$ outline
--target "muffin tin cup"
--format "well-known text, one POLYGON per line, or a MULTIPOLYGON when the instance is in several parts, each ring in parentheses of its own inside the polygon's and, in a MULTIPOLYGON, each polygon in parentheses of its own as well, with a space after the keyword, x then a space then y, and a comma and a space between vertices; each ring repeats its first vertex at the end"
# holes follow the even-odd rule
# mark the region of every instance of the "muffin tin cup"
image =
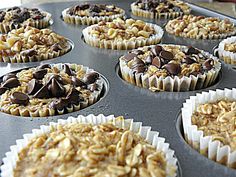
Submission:
POLYGON ((27 146, 31 139, 41 136, 41 135, 49 133, 52 127, 56 128, 60 125, 64 125, 74 123, 79 123, 97 125, 104 123, 110 122, 117 127, 127 129, 132 131, 142 136, 147 142, 151 144, 157 149, 164 152, 166 161, 166 169, 167 177, 175 177, 177 174, 177 160, 174 156, 174 151, 169 148, 169 144, 165 142, 165 138, 159 137, 159 132, 151 130, 151 127, 147 126, 142 126, 142 122, 134 122, 133 119, 124 119, 120 117, 116 118, 112 115, 108 116, 105 116, 101 114, 97 116, 91 114, 87 116, 80 115, 76 118, 70 116, 67 120, 59 119, 57 123, 53 122, 49 122, 49 126, 42 125, 39 129, 33 129, 31 134, 23 134, 24 139, 16 140, 16 145, 10 147, 11 151, 6 153, 6 157, 3 159, 4 165, 1 166, 1 177, 13 177, 13 172, 17 162, 19 159, 18 154, 23 148, 27 146))
POLYGON ((218 47, 214 52, 214 53, 217 52, 218 52, 219 58, 223 60, 226 64, 229 64, 236 65, 236 53, 224 50, 224 48, 225 44, 234 43, 236 42, 236 37, 234 36, 229 38, 222 40, 224 41, 221 41, 218 47))
POLYGON ((109 49, 116 50, 126 50, 133 49, 144 46, 149 45, 157 44, 160 43, 164 33, 163 29, 159 26, 154 24, 148 23, 146 23, 148 26, 153 27, 156 33, 156 34, 153 35, 146 39, 127 40, 118 40, 120 41, 112 40, 102 40, 89 34, 93 27, 95 27, 98 25, 93 25, 86 28, 82 31, 85 42, 90 45, 94 47, 109 49))
MULTIPOLYGON (((122 76, 123 79, 132 84, 140 87, 147 88, 153 91, 172 91, 170 92, 177 91, 177 92, 184 91, 189 91, 202 89, 207 87, 213 85, 216 80, 221 69, 221 65, 217 58, 207 52, 201 51, 203 54, 209 58, 213 58, 216 63, 215 68, 210 70, 206 73, 195 76, 192 75, 188 77, 185 76, 181 78, 177 77, 179 76, 169 77, 171 76, 165 77, 161 77, 153 76, 149 77, 147 74, 139 73, 134 72, 133 70, 129 68, 124 60, 120 59, 120 68, 122 76)), ((184 49, 186 47, 184 46, 179 46, 179 47, 184 49)), ((139 48, 140 51, 143 48, 139 48)), ((161 46, 165 46, 164 44, 161 46)), ((172 45, 175 46, 177 45, 172 45)))
POLYGON ((211 90, 207 92, 198 93, 196 96, 193 96, 186 100, 187 101, 183 104, 182 113, 182 119, 185 139, 191 146, 202 154, 212 160, 225 165, 232 168, 236 168, 236 151, 232 151, 229 145, 223 145, 217 140, 213 140, 212 136, 204 136, 203 131, 199 130, 198 130, 197 126, 192 124, 191 119, 191 117, 198 105, 211 102, 215 102, 215 101, 227 98, 227 99, 231 100, 235 100, 236 98, 236 89, 234 88, 232 89, 227 89, 221 90, 217 89, 216 91, 211 90))
MULTIPOLYGON (((17 116, 30 117, 42 117, 55 116, 56 114, 61 115, 67 113, 74 112, 89 106, 97 102, 100 98, 102 94, 103 90, 105 86, 101 78, 96 81, 97 86, 98 86, 97 90, 95 90, 83 101, 82 101, 78 104, 76 104, 70 105, 61 110, 50 108, 47 104, 47 108, 43 107, 44 108, 39 108, 33 111, 33 110, 29 108, 25 108, 24 106, 20 106, 12 105, 2 106, 2 111, 9 114, 17 116)), ((71 64, 65 63, 71 67, 77 69, 77 71, 81 71, 81 70, 86 74, 88 74, 96 71, 87 67, 81 65, 71 64)), ((64 63, 60 63, 56 64, 50 64, 55 67, 55 66, 60 70, 62 70, 63 66, 64 63)), ((44 102, 48 99, 40 99, 44 102)))
POLYGON ((28 56, 24 56, 20 54, 19 53, 13 56, 1 56, 0 58, 0 62, 11 63, 25 63, 32 62, 43 61, 55 58, 63 55, 69 52, 73 47, 73 44, 68 38, 67 42, 68 44, 66 48, 56 52, 57 51, 52 51, 44 53, 39 54, 41 55, 28 56))
POLYGON ((159 19, 163 18, 166 19, 175 18, 179 16, 182 16, 184 14, 190 14, 191 10, 190 8, 186 10, 183 12, 178 12, 162 13, 155 13, 155 14, 152 12, 138 8, 137 7, 134 2, 133 4, 132 2, 131 6, 131 10, 133 15, 147 18, 152 19, 159 19))
POLYGON ((101 21, 107 21, 105 22, 112 21, 114 19, 119 18, 123 18, 125 15, 125 11, 122 9, 120 9, 120 13, 118 14, 107 16, 103 16, 97 17, 99 16, 92 17, 88 16, 80 17, 82 16, 71 15, 67 14, 67 10, 68 12, 69 8, 67 8, 62 11, 62 16, 63 20, 67 23, 79 25, 91 25, 96 24, 101 21))
POLYGON ((43 11, 42 11, 45 15, 46 16, 42 19, 38 20, 32 20, 28 21, 28 20, 20 24, 14 25, 0 23, 0 32, 3 33, 7 33, 14 29, 17 29, 21 27, 26 25, 27 27, 27 25, 40 29, 48 27, 50 24, 51 18, 51 14, 47 12, 43 11))

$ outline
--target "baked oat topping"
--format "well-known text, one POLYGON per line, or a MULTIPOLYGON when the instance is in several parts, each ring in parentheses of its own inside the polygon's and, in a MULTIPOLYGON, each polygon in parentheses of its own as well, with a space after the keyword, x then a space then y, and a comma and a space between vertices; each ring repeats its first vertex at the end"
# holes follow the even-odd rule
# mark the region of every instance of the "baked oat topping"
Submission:
POLYGON ((183 46, 171 45, 155 45, 157 46, 145 47, 144 46, 143 50, 136 49, 131 51, 127 54, 120 58, 121 61, 125 61, 126 65, 134 72, 147 74, 149 76, 165 77, 169 76, 173 77, 176 76, 180 77, 193 75, 196 76, 199 74, 202 74, 214 68, 214 66, 217 61, 214 60, 205 55, 203 52, 191 46, 187 47, 183 46))
POLYGON ((114 20, 112 21, 114 22, 100 22, 89 31, 89 34, 93 37, 99 38, 101 40, 118 40, 120 41, 127 40, 131 41, 136 40, 140 40, 151 37, 151 36, 156 34, 155 28, 140 20, 129 19, 125 20, 123 20, 119 18, 114 20))
POLYGON ((129 130, 118 128, 112 124, 108 123, 98 125, 71 123, 70 124, 60 125, 51 128, 50 132, 43 134, 38 137, 32 139, 29 143, 19 154, 19 159, 14 170, 14 177, 33 176, 66 176, 71 177, 86 176, 103 177, 107 176, 116 177, 118 176, 123 177, 149 177, 154 176, 159 177, 163 177, 167 176, 167 164, 165 155, 162 151, 158 150, 148 143, 139 135, 129 130))
POLYGON ((99 16, 97 17, 105 16, 109 16, 118 14, 123 13, 123 10, 119 8, 114 5, 96 4, 81 4, 72 7, 67 10, 67 12, 69 15, 73 15, 83 17, 92 17, 99 16))
POLYGON ((32 27, 28 26, 26 27, 22 27, 18 29, 13 30, 7 34, 0 34, 0 60, 6 62, 21 62, 28 61, 24 58, 30 58, 34 61, 46 59, 51 59, 50 53, 58 53, 56 56, 62 55, 70 50, 71 46, 68 40, 64 37, 56 33, 49 29, 43 29, 39 30, 39 29, 32 27))
POLYGON ((166 28, 167 32, 173 34, 177 36, 192 38, 197 38, 197 39, 201 38, 206 39, 211 39, 222 38, 236 34, 236 30, 233 23, 228 19, 221 20, 221 19, 214 17, 195 16, 193 15, 185 15, 172 20, 171 20, 167 23, 166 28))
POLYGON ((175 0, 141 0, 137 0, 134 5, 141 9, 147 11, 149 11, 155 14, 158 13, 158 14, 163 13, 183 12, 181 13, 185 12, 187 10, 189 10, 189 6, 185 3, 181 1, 175 0))
POLYGON ((227 51, 231 52, 236 53, 236 43, 225 43, 224 50, 227 51))
POLYGON ((11 29, 16 29, 21 27, 24 25, 31 25, 34 20, 34 22, 46 19, 44 20, 50 20, 51 16, 50 14, 44 11, 40 10, 36 8, 29 8, 14 7, 3 10, 0 10, 0 24, 4 24, 5 25, 10 26, 11 29))
POLYGON ((11 73, 4 76, 0 88, 0 92, 1 96, 0 101, 0 110, 9 114, 25 116, 38 117, 38 116, 43 117, 51 115, 61 114, 78 110, 91 104, 97 101, 99 98, 103 85, 99 74, 95 72, 89 71, 80 65, 72 65, 65 64, 52 66, 47 64, 37 67, 23 70, 15 74, 11 73))
POLYGON ((204 136, 212 136, 213 140, 217 140, 221 142, 223 146, 224 145, 228 145, 230 146, 232 151, 236 151, 236 102, 225 99, 224 100, 220 100, 215 102, 203 104, 199 105, 196 110, 193 114, 191 120, 192 120, 192 124, 197 126, 199 130, 203 131, 204 136))

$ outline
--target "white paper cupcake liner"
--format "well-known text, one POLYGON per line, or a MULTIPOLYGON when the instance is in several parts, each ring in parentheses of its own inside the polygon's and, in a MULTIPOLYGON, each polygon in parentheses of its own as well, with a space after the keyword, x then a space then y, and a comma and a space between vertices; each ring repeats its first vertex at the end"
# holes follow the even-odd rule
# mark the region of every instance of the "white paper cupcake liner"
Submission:
MULTIPOLYGON (((132 84, 141 87, 150 89, 154 89, 157 91, 171 91, 171 92, 175 91, 179 92, 180 91, 188 91, 200 89, 207 87, 213 84, 217 78, 218 75, 221 69, 221 64, 216 57, 207 52, 200 50, 203 54, 209 58, 213 59, 216 63, 214 67, 216 68, 210 70, 206 73, 202 74, 198 74, 197 76, 192 75, 188 77, 186 76, 180 78, 177 76, 172 77, 168 76, 169 77, 163 77, 151 76, 151 77, 147 74, 140 73, 136 74, 132 69, 128 67, 125 61, 120 58, 120 63, 119 63, 122 76, 123 79, 132 84)), ((185 46, 179 46, 179 47, 183 49, 187 47, 185 46)), ((179 45, 167 45, 170 46, 177 46, 179 45)), ((144 48, 139 48, 137 49, 141 50, 144 48)), ((164 44, 162 45, 161 43, 161 46, 165 46, 164 44)))
POLYGON ((83 17, 75 15, 70 15, 66 12, 70 9, 68 8, 67 8, 62 11, 62 16, 63 20, 67 23, 79 25, 89 25, 96 24, 101 21, 107 21, 105 22, 112 21, 114 19, 119 18, 123 18, 125 16, 125 12, 124 10, 119 8, 120 12, 121 13, 113 15, 107 16, 94 16, 96 17, 89 16, 85 16, 83 17))
MULTIPOLYGON (((34 111, 34 112, 31 110, 21 106, 15 107, 13 107, 9 106, 8 108, 4 108, 1 110, 5 110, 2 112, 6 112, 6 113, 18 116, 29 117, 42 117, 53 116, 57 114, 59 115, 72 112, 77 111, 84 108, 89 106, 97 102, 100 98, 102 94, 104 86, 104 83, 102 79, 101 78, 96 81, 97 86, 98 86, 97 90, 95 90, 83 101, 76 105, 74 104, 64 108, 65 109, 60 110, 51 108, 40 108, 34 111)), ((84 66, 75 64, 63 63, 60 63, 56 64, 52 64, 50 65, 56 67, 60 70, 64 69, 63 68, 63 65, 66 64, 73 68, 80 67, 81 67, 80 70, 83 70, 85 74, 90 74, 88 73, 96 72, 94 70, 84 66)))
POLYGON ((165 28, 167 32, 173 35, 186 38, 199 39, 223 39, 229 36, 232 36, 236 34, 236 29, 234 26, 234 30, 232 32, 221 34, 212 34, 202 35, 202 34, 200 35, 198 34, 194 36, 189 37, 187 34, 188 33, 184 33, 180 32, 179 34, 176 34, 174 29, 170 26, 170 22, 172 21, 170 21, 166 24, 165 28))
POLYGON ((220 42, 219 46, 217 47, 219 48, 214 51, 217 52, 218 52, 219 58, 223 60, 226 64, 229 64, 236 65, 236 53, 224 50, 225 44, 236 43, 236 36, 232 36, 232 37, 227 38, 220 42))
POLYGON ((24 56, 19 53, 15 54, 17 55, 9 56, 1 56, 0 58, 0 62, 13 63, 19 63, 34 62, 47 60, 55 58, 63 55, 69 52, 72 48, 73 47, 71 42, 69 41, 71 40, 67 40, 67 44, 66 48, 63 48, 63 49, 56 52, 57 51, 52 51, 44 53, 40 53, 39 55, 29 56, 24 56))
POLYGON ((216 91, 211 90, 208 92, 202 92, 200 95, 199 93, 195 96, 191 96, 189 100, 188 98, 184 104, 183 103, 182 114, 182 119, 184 131, 184 135, 187 142, 195 149, 210 159, 227 166, 232 168, 236 168, 236 151, 232 151, 229 145, 222 145, 219 141, 215 140, 215 141, 212 140, 212 136, 205 136, 203 135, 203 131, 199 130, 198 130, 197 126, 192 124, 191 119, 191 117, 198 105, 217 101, 223 99, 236 100, 236 89, 234 88, 232 89, 227 89, 221 90, 217 89, 216 91))
POLYGON ((73 123, 83 123, 96 125, 108 122, 112 122, 116 127, 128 129, 142 136, 147 142, 151 144, 159 150, 165 153, 165 159, 167 163, 166 168, 167 177, 175 177, 177 174, 177 160, 174 156, 174 151, 169 148, 169 144, 165 142, 165 138, 159 137, 159 132, 151 130, 151 127, 147 126, 142 126, 142 122, 135 122, 131 119, 115 118, 113 115, 107 116, 101 114, 97 116, 93 115, 84 116, 80 115, 76 118, 70 116, 67 120, 59 119, 57 123, 53 122, 50 123, 49 126, 42 125, 39 129, 32 129, 32 133, 23 135, 24 139, 16 140, 16 145, 10 147, 11 151, 6 153, 6 157, 2 160, 4 164, 1 167, 1 177, 13 177, 13 171, 16 165, 17 160, 19 159, 18 154, 28 144, 32 138, 39 137, 40 135, 49 133, 51 127, 55 127, 55 128, 59 125, 63 125, 73 123))
POLYGON ((102 40, 89 34, 89 33, 92 29, 92 28, 97 26, 96 24, 88 27, 86 28, 82 31, 84 38, 85 42, 90 45, 94 47, 109 49, 116 50, 126 50, 133 49, 144 46, 157 44, 160 43, 164 33, 163 29, 159 26, 154 24, 148 23, 146 23, 146 24, 154 29, 156 33, 148 38, 140 40, 141 39, 129 40, 121 40, 123 41, 117 40, 102 40))
POLYGON ((162 18, 166 19, 175 18, 179 16, 181 16, 185 14, 190 14, 191 10, 190 8, 187 9, 182 12, 177 12, 161 13, 155 13, 145 10, 143 10, 139 8, 134 4, 136 3, 132 3, 131 6, 131 10, 133 15, 138 16, 139 16, 151 19, 158 19, 162 18))
POLYGON ((7 33, 14 29, 17 29, 23 26, 30 26, 40 29, 48 27, 50 24, 51 19, 52 21, 51 16, 51 14, 47 12, 43 11, 40 11, 46 16, 42 19, 38 20, 32 20, 34 19, 27 20, 24 22, 17 25, 14 25, 14 28, 12 25, 8 24, 0 23, 0 32, 3 33, 7 33))

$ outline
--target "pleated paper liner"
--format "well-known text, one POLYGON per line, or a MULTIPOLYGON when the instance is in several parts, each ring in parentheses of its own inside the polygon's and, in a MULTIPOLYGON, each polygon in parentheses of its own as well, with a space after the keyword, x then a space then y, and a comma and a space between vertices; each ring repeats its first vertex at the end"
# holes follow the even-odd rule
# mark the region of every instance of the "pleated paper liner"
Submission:
MULTIPOLYGON (((73 104, 66 107, 61 110, 50 108, 49 108, 48 104, 47 104, 42 107, 37 108, 39 109, 31 109, 24 106, 3 105, 1 109, 1 111, 12 115, 26 117, 45 117, 57 115, 61 115, 63 114, 77 111, 89 106, 97 102, 101 97, 103 92, 104 86, 104 82, 101 78, 96 81, 97 86, 98 86, 97 90, 93 91, 89 96, 85 97, 83 101, 82 101, 78 104, 73 104)), ((88 74, 94 72, 94 70, 84 66, 75 64, 66 64, 75 69, 75 71, 84 71, 85 74, 88 74)), ((52 64, 53 67, 57 67, 60 70, 64 69, 63 68, 63 63, 58 63, 60 64, 52 64)), ((40 102, 48 103, 53 99, 40 99, 40 102)))
POLYGON ((27 56, 22 55, 19 53, 16 54, 11 56, 5 56, 1 55, 0 58, 0 62, 13 63, 21 63, 34 62, 47 60, 55 58, 63 55, 69 52, 73 47, 73 42, 68 39, 67 38, 67 43, 66 48, 61 49, 63 50, 56 51, 52 51, 44 53, 40 53, 39 55, 27 56))
MULTIPOLYGON (((150 77, 147 74, 139 73, 134 72, 133 70, 129 68, 124 60, 120 58, 120 67, 122 78, 126 81, 134 85, 145 88, 155 91, 169 91, 173 92, 174 91, 178 92, 183 91, 190 91, 205 88, 212 85, 216 80, 221 69, 221 64, 216 57, 215 57, 207 52, 200 50, 202 54, 203 54, 209 58, 213 59, 215 62, 214 69, 209 70, 207 73, 199 74, 197 76, 191 75, 189 77, 185 76, 181 77, 181 78, 177 76, 172 77, 170 76, 166 77, 160 76, 162 77, 158 77, 154 75, 150 77)), ((188 48, 185 46, 179 46, 181 49, 188 48)), ((138 48, 139 50, 143 50, 143 48, 138 48)), ((178 45, 167 45, 170 46, 176 46, 178 45)), ((164 44, 160 46, 165 46, 164 44)))
POLYGON ((40 29, 48 27, 48 26, 51 25, 52 18, 51 20, 51 14, 47 12, 43 11, 41 11, 42 13, 46 15, 43 19, 37 20, 29 19, 31 20, 26 20, 25 22, 18 24, 15 25, 0 23, 0 32, 3 33, 7 33, 14 29, 17 29, 23 26, 30 26, 40 29))
POLYGON ((133 15, 147 18, 152 19, 158 19, 162 18, 167 19, 175 18, 181 16, 185 14, 190 14, 191 10, 190 8, 187 9, 182 12, 172 12, 160 13, 156 13, 145 10, 143 10, 139 8, 134 4, 136 3, 132 3, 131 6, 131 10, 133 15))
POLYGON ((232 36, 232 37, 227 38, 220 42, 219 46, 218 47, 215 51, 216 52, 218 52, 219 58, 223 60, 226 64, 236 65, 236 52, 227 51, 224 49, 225 45, 226 44, 235 43, 236 45, 236 36, 232 36))
POLYGON ((186 38, 199 39, 211 39, 209 40, 213 39, 211 40, 218 39, 223 39, 229 36, 232 36, 236 34, 236 29, 234 26, 234 30, 232 32, 220 34, 213 34, 201 35, 197 34, 197 35, 193 37, 193 36, 190 37, 185 33, 180 32, 179 34, 175 34, 175 30, 171 27, 170 26, 170 22, 169 24, 170 20, 166 25, 165 28, 167 32, 173 35, 186 38))
POLYGON ((227 89, 221 90, 217 89, 216 91, 212 90, 205 92, 199 93, 195 96, 191 96, 189 100, 188 98, 184 104, 183 103, 182 114, 182 119, 184 131, 185 140, 195 149, 205 156, 212 160, 232 168, 236 168, 236 151, 232 151, 229 145, 224 145, 217 140, 213 140, 212 136, 205 136, 203 135, 203 131, 199 130, 198 130, 197 126, 192 124, 191 119, 191 117, 194 112, 199 104, 209 103, 218 101, 223 99, 236 100, 236 89, 234 88, 232 89, 227 89))
POLYGON ((113 115, 105 116, 101 114, 97 116, 91 114, 85 117, 86 116, 79 115, 77 118, 71 117, 65 120, 60 119, 57 123, 51 122, 48 127, 44 125, 40 126, 40 129, 36 129, 32 130, 32 133, 23 135, 24 139, 16 140, 16 145, 10 147, 10 152, 6 152, 6 156, 3 160, 3 164, 4 163, 1 167, 1 177, 13 177, 13 171, 16 166, 16 163, 19 159, 18 154, 23 148, 27 146, 31 139, 36 137, 40 137, 41 135, 49 133, 52 127, 57 128, 59 124, 63 126, 63 125, 75 123, 79 123, 97 125, 110 122, 117 127, 125 129, 130 130, 142 136, 148 143, 153 145, 157 149, 161 151, 165 154, 165 159, 167 164, 166 167, 166 171, 167 177, 173 177, 177 176, 177 160, 174 156, 174 151, 169 148, 169 144, 165 142, 165 138, 159 137, 159 132, 151 130, 151 127, 147 126, 142 126, 142 122, 136 122, 132 119, 125 119, 122 117, 114 117, 113 115))
POLYGON ((91 25, 99 23, 101 21, 107 21, 105 22, 112 21, 114 19, 119 18, 123 18, 125 16, 125 12, 124 10, 119 8, 120 12, 121 13, 113 15, 107 16, 97 16, 93 17, 91 16, 87 16, 81 17, 83 16, 70 15, 66 12, 70 9, 69 8, 62 10, 62 16, 63 20, 67 23, 79 25, 91 25))
POLYGON ((138 39, 132 40, 106 40, 104 39, 102 40, 89 34, 89 33, 92 29, 92 28, 97 26, 96 24, 88 27, 86 28, 82 31, 84 38, 85 42, 90 45, 94 47, 101 48, 116 50, 126 50, 133 49, 144 46, 157 44, 160 43, 164 33, 163 29, 159 26, 154 24, 148 23, 146 23, 148 26, 153 27, 156 33, 148 38, 142 39, 143 40, 138 39))

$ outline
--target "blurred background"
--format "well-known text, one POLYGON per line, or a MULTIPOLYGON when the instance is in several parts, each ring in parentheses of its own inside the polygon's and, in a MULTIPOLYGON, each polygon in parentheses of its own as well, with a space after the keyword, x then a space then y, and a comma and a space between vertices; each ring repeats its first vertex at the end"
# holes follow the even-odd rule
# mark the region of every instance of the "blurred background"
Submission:
MULTIPOLYGON (((220 0, 216 1, 212 0, 186 0, 189 2, 196 4, 200 6, 214 10, 230 16, 235 17, 236 17, 236 0, 220 0)), ((54 2, 67 1, 74 1, 72 0, 0 0, 0 8, 4 8, 13 6, 26 5, 26 6, 30 4, 29 3, 34 5, 42 3, 54 2)), ((77 2, 82 2, 87 0, 77 0, 77 2)), ((92 0, 95 1, 97 0, 92 0)))

